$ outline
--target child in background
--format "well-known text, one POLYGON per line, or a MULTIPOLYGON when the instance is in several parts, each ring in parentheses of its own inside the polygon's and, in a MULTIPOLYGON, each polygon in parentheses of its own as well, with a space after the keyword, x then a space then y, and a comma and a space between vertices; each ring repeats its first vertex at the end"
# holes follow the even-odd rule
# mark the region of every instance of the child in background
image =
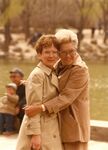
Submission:
POLYGON ((16 111, 16 107, 18 103, 19 98, 18 97, 16 94, 17 87, 16 84, 12 83, 10 83, 6 85, 6 90, 7 94, 6 92, 5 96, 1 97, 0 100, 0 134, 7 135, 11 135, 15 133, 14 123, 15 121, 16 111))

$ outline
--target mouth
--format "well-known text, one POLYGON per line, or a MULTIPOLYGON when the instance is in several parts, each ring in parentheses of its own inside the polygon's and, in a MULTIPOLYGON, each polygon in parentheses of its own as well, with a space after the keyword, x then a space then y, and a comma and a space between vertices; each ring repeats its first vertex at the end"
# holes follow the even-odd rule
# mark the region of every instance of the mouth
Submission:
POLYGON ((72 59, 68 58, 64 59, 67 61, 72 61, 72 59))
POLYGON ((47 60, 50 62, 55 62, 57 60, 47 60))

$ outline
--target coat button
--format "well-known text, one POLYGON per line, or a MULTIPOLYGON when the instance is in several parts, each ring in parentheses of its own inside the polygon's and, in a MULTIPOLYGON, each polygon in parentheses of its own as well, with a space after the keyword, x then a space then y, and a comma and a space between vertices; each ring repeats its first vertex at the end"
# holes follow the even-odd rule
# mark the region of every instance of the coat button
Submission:
POLYGON ((56 135, 53 135, 53 138, 56 138, 56 135))

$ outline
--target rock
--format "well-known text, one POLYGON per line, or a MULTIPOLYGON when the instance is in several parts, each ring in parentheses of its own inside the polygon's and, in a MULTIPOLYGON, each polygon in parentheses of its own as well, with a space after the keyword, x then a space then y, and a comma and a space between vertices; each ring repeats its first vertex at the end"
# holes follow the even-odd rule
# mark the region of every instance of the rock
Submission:
POLYGON ((15 45, 11 45, 9 49, 9 58, 11 58, 14 59, 12 58, 20 60, 21 59, 25 59, 34 60, 36 56, 36 51, 29 45, 25 42, 20 42, 22 43, 19 43, 15 45))
POLYGON ((92 42, 94 43, 92 43, 84 41, 81 43, 80 53, 83 58, 84 59, 93 61, 91 60, 103 60, 107 61, 108 59, 108 46, 104 44, 100 43, 95 42, 97 43, 92 42))
POLYGON ((6 54, 5 56, 5 52, 0 49, 0 58, 5 58, 6 54))
POLYGON ((93 44, 97 45, 97 40, 96 39, 92 39, 91 42, 93 44))

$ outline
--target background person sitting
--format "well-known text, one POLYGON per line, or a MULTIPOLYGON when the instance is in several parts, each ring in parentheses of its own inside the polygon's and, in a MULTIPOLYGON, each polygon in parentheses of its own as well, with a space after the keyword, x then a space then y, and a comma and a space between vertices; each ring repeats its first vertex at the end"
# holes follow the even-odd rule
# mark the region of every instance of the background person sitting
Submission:
POLYGON ((5 96, 1 97, 0 100, 0 134, 4 133, 2 134, 6 135, 10 135, 15 133, 14 123, 15 121, 16 111, 16 107, 18 103, 19 98, 18 97, 16 94, 17 87, 16 84, 12 83, 10 83, 6 85, 6 90, 7 94, 6 92, 5 96))
POLYGON ((13 68, 10 72, 10 77, 11 81, 15 83, 17 86, 16 94, 19 96, 19 100, 18 107, 17 106, 18 115, 17 115, 20 121, 20 125, 21 124, 24 114, 24 110, 22 109, 25 105, 26 104, 25 91, 25 86, 26 85, 22 84, 23 77, 24 79, 24 74, 22 70, 18 68, 13 68))

